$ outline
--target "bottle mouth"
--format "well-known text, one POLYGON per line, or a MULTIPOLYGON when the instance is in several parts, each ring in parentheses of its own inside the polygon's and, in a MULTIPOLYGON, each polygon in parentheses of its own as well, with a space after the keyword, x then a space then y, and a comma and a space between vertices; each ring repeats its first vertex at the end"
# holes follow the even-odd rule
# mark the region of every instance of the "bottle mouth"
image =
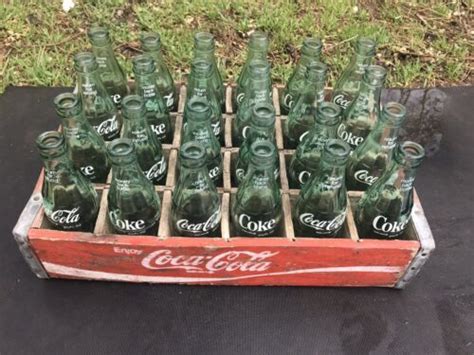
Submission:
POLYGON ((153 59, 150 55, 144 54, 143 54, 135 56, 132 60, 133 70, 136 73, 153 73, 155 70, 155 64, 153 59))
POLYGON ((388 102, 383 108, 381 117, 384 121, 389 122, 394 126, 399 126, 402 124, 406 117, 406 108, 402 104, 395 102, 388 102))
POLYGON ((364 82, 374 86, 382 86, 386 78, 387 72, 387 71, 384 67, 377 65, 370 65, 365 69, 364 78, 364 82))
POLYGON ((90 52, 79 52, 81 53, 77 53, 74 57, 74 66, 77 71, 84 72, 89 72, 97 69, 98 65, 94 54, 90 52))
POLYGON ((47 131, 42 133, 38 136, 36 140, 36 144, 41 156, 46 158, 50 157, 54 157, 63 154, 65 151, 65 140, 63 134, 57 131, 47 131))
POLYGON ((276 152, 274 144, 272 142, 265 140, 260 141, 253 142, 250 148, 251 159, 252 163, 262 166, 266 166, 273 165, 275 160, 275 152, 276 152))
POLYGON ((124 97, 122 101, 122 110, 124 114, 125 118, 128 118, 128 114, 131 113, 133 114, 144 111, 144 102, 141 96, 137 95, 127 95, 129 96, 124 97))
POLYGON ((331 162, 334 164, 341 165, 346 163, 351 151, 350 147, 347 143, 340 139, 331 139, 326 142, 323 153, 322 159, 326 161, 331 162))
POLYGON ((326 64, 318 61, 312 61, 308 66, 307 71, 308 69, 308 75, 307 73, 308 78, 312 79, 315 81, 325 81, 326 79, 327 70, 328 68, 326 64))
POLYGON ((269 42, 268 37, 266 33, 261 31, 255 31, 250 35, 249 40, 249 47, 253 49, 266 51, 268 48, 269 42))
POLYGON ((205 148, 201 144, 196 141, 191 141, 182 145, 179 153, 181 164, 188 167, 196 167, 206 165, 205 148))
POLYGON ((263 127, 269 127, 274 126, 275 122, 275 111, 273 105, 268 103, 262 102, 260 103, 256 103, 253 108, 253 120, 250 122, 255 122, 256 126, 263 127))
POLYGON ((188 110, 195 113, 199 115, 199 117, 202 117, 202 120, 206 120, 208 118, 207 115, 210 111, 210 109, 208 101, 204 99, 200 98, 192 98, 186 105, 187 110, 188 110))
POLYGON ((316 119, 317 123, 325 125, 335 125, 340 123, 342 110, 339 106, 331 102, 323 102, 318 105, 316 119))
POLYGON ((71 93, 63 93, 56 96, 53 101, 56 109, 56 112, 61 115, 63 115, 67 113, 67 112, 76 111, 80 110, 81 106, 81 102, 77 96, 75 94, 71 93))
POLYGON ((356 42, 355 47, 357 54, 364 56, 372 56, 375 54, 376 42, 374 39, 367 37, 359 37, 356 42))
POLYGON ((194 39, 195 47, 200 49, 207 50, 211 50, 215 48, 215 42, 214 37, 211 33, 207 32, 199 32, 195 34, 194 39))
POLYGON ((143 48, 145 49, 152 50, 156 50, 160 49, 161 45, 161 39, 159 34, 158 33, 150 32, 145 32, 140 35, 140 40, 143 48))
POLYGON ((98 45, 102 45, 109 44, 110 40, 109 36, 109 32, 107 28, 102 26, 94 26, 90 27, 88 32, 88 36, 93 43, 94 44, 98 45))
POLYGON ((423 147, 419 144, 415 142, 411 141, 405 141, 398 145, 398 157, 397 161, 400 163, 405 163, 412 167, 416 167, 420 165, 425 155, 425 151, 423 147))
POLYGON ((322 48, 322 43, 321 39, 317 38, 308 37, 303 40, 302 54, 306 55, 315 56, 319 56, 321 52, 322 48))
POLYGON ((125 161, 133 161, 135 158, 134 152, 135 152, 134 146, 132 140, 127 138, 117 138, 108 144, 107 148, 108 154, 112 162, 112 163, 116 163, 123 162, 125 158, 129 158, 125 161))
POLYGON ((270 64, 265 60, 258 59, 254 59, 250 61, 249 68, 252 76, 254 75, 261 76, 265 75, 265 76, 269 75, 270 71, 270 64))

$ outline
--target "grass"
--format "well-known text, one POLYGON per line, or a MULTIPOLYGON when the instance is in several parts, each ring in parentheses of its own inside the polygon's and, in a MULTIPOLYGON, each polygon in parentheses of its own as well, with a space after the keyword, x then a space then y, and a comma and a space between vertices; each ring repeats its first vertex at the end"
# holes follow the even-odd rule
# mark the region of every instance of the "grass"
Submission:
POLYGON ((201 30, 213 32, 217 41, 217 54, 220 66, 227 81, 235 80, 245 59, 245 49, 249 33, 257 28, 268 32, 271 39, 270 59, 272 63, 272 74, 275 82, 284 82, 294 66, 304 36, 320 36, 325 42, 324 59, 330 66, 329 86, 333 83, 351 57, 351 41, 359 35, 373 36, 379 43, 376 62, 389 68, 388 87, 423 87, 472 84, 474 29, 470 20, 474 10, 467 1, 398 1, 366 0, 362 1, 324 0, 282 1, 240 0, 231 2, 206 0, 184 1, 172 1, 76 0, 76 5, 68 14, 62 10, 61 1, 47 1, 3 0, 0 10, 0 93, 9 85, 39 85, 48 86, 73 85, 74 77, 72 58, 74 53, 89 48, 86 37, 87 28, 92 22, 107 25, 111 30, 119 60, 130 74, 130 58, 140 51, 137 39, 142 30, 159 31, 165 46, 165 57, 177 80, 186 79, 192 54, 192 40, 194 32, 201 30))

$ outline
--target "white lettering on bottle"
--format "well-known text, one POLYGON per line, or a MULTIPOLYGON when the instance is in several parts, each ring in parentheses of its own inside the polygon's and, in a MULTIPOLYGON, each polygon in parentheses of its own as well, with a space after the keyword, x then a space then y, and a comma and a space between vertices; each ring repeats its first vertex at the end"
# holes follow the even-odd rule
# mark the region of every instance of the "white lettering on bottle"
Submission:
POLYGON ((156 136, 161 137, 165 136, 166 134, 166 126, 163 122, 162 124, 153 125, 150 125, 152 130, 155 134, 156 136))
POLYGON ((384 236, 393 237, 398 236, 403 233, 408 224, 409 219, 403 222, 398 221, 390 222, 389 223, 388 218, 382 215, 378 215, 380 216, 375 217, 372 223, 372 225, 376 232, 384 236))
POLYGON ((334 190, 340 188, 342 185, 343 177, 337 176, 328 176, 324 182, 323 181, 322 186, 327 190, 334 190))
POLYGON ((242 131, 242 135, 244 139, 247 138, 248 131, 250 127, 251 126, 246 126, 244 127, 243 127, 242 131))
POLYGON ((299 219, 302 224, 306 226, 314 229, 319 232, 323 234, 327 234, 335 232, 340 229, 344 222, 346 217, 346 210, 344 212, 338 215, 331 220, 327 220, 315 219, 314 214, 312 213, 304 213, 299 216, 299 219))
POLYGON ((236 170, 236 175, 239 180, 243 180, 244 176, 245 178, 245 173, 246 173, 245 169, 239 168, 237 169, 236 170))
POLYGON ((80 207, 76 207, 71 210, 58 210, 54 211, 51 215, 51 219, 52 221, 61 225, 68 225, 76 223, 78 223, 80 219, 80 215, 78 212, 80 207))
POLYGON ((116 105, 121 103, 122 99, 121 95, 119 94, 113 94, 115 95, 111 95, 111 97, 113 101, 116 105))
POLYGON ((116 225, 120 230, 124 230, 130 232, 138 232, 142 231, 145 227, 145 221, 141 219, 133 221, 131 221, 127 219, 122 220, 120 219, 116 219, 115 221, 116 225))
POLYGON ((237 95, 236 100, 238 104, 241 104, 244 98, 245 94, 246 93, 241 93, 237 95))
POLYGON ((288 106, 286 107, 291 108, 293 104, 293 99, 292 95, 288 93, 284 96, 284 100, 283 101, 285 106, 288 106))
POLYGON ((378 180, 378 177, 376 177, 369 175, 369 171, 367 170, 359 170, 354 173, 354 177, 357 181, 370 186, 378 180))
POLYGON ((308 131, 304 132, 304 133, 300 135, 299 140, 299 142, 302 142, 304 138, 308 135, 309 131, 308 131))
POLYGON ((341 94, 338 94, 340 95, 336 95, 333 99, 333 102, 339 106, 344 109, 348 109, 347 108, 351 102, 345 95, 341 94))
POLYGON ((211 231, 215 229, 215 228, 219 223, 221 218, 220 208, 210 216, 206 221, 199 223, 190 223, 188 219, 182 219, 178 220, 176 224, 178 230, 185 231, 194 234, 198 235, 200 234, 204 234, 211 231))
POLYGON ((158 162, 156 163, 146 171, 144 171, 145 176, 151 181, 158 179, 165 173, 167 164, 166 163, 165 159, 162 155, 162 159, 158 162))
POLYGON ((407 191, 412 189, 413 188, 413 184, 415 179, 414 177, 409 177, 409 178, 401 180, 401 190, 403 191, 407 191))
POLYGON ((310 179, 311 173, 309 171, 303 170, 298 175, 298 181, 299 181, 301 185, 304 185, 307 181, 308 183, 309 177, 310 179))
POLYGON ((174 102, 174 95, 172 92, 167 95, 164 95, 163 97, 166 102, 166 106, 169 108, 171 108, 173 106, 174 102))
POLYGON ((355 135, 351 132, 346 131, 346 126, 342 123, 338 128, 338 136, 349 144, 353 146, 357 146, 361 144, 364 140, 364 138, 355 135))
POLYGON ((143 91, 143 97, 147 99, 156 97, 156 94, 155 85, 151 84, 153 85, 147 85, 141 86, 141 88, 143 91))
POLYGON ((209 177, 214 180, 215 178, 219 176, 221 171, 220 166, 217 166, 209 170, 209 177))
POLYGON ((90 166, 86 166, 80 167, 80 172, 81 170, 82 174, 88 177, 93 176, 95 174, 94 167, 89 165, 90 166))
POLYGON ((221 126, 220 121, 218 121, 214 123, 211 123, 211 127, 215 136, 219 136, 221 133, 221 126))
POLYGON ((385 149, 393 149, 396 145, 397 141, 397 137, 387 137, 385 138, 384 139, 384 144, 380 145, 385 149))
POLYGON ((103 136, 112 134, 116 132, 118 132, 119 128, 118 125, 118 121, 116 117, 116 114, 109 119, 103 121, 98 125, 93 127, 98 133, 99 135, 103 136))
POLYGON ((96 57, 96 61, 97 63, 99 68, 106 68, 107 66, 107 57, 102 57, 98 56, 96 57))
POLYGON ((89 96, 93 96, 97 95, 96 85, 93 83, 84 83, 81 85, 83 90, 82 91, 84 95, 89 96))
POLYGON ((239 224, 244 231, 250 234, 258 234, 263 233, 268 234, 273 232, 276 226, 276 219, 270 219, 266 221, 262 221, 260 220, 256 221, 252 221, 251 217, 246 214, 241 214, 238 219, 239 224))

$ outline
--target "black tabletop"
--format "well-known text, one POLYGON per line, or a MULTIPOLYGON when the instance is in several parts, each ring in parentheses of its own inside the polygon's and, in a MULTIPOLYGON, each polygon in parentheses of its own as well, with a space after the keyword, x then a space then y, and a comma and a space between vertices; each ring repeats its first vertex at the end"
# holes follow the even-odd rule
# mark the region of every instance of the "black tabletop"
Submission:
POLYGON ((65 89, 9 87, 0 98, 0 164, 2 173, 0 215, 0 354, 157 354, 331 354, 335 353, 408 354, 474 354, 474 242, 473 229, 474 129, 474 88, 456 88, 444 90, 447 95, 445 108, 441 121, 442 142, 440 151, 425 161, 419 172, 416 185, 437 244, 436 251, 415 280, 404 290, 366 288, 356 289, 285 287, 217 287, 137 284, 37 279, 24 262, 11 235, 11 231, 32 190, 41 164, 32 142, 40 131, 57 128, 58 122, 51 105, 53 96, 65 89))

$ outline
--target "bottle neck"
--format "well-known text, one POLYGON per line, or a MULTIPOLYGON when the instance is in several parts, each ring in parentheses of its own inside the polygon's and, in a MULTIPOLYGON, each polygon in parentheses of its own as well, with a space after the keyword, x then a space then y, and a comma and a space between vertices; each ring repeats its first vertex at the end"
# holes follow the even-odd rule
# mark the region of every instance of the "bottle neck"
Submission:
POLYGON ((243 183, 246 185, 241 187, 244 189, 250 187, 257 189, 272 188, 278 188, 276 184, 275 173, 275 168, 273 164, 267 164, 269 163, 261 164, 263 163, 258 164, 251 159, 249 163, 249 168, 243 183))
POLYGON ((375 143, 383 149, 383 150, 388 151, 393 150, 396 146, 398 135, 400 128, 399 126, 395 126, 388 123, 384 122, 380 119, 379 119, 376 124, 373 130, 369 135, 367 139, 375 143))
MULTIPOLYGON (((313 180, 312 183, 308 184, 314 187, 318 187, 322 191, 334 191, 339 190, 345 187, 345 164, 341 165, 335 164, 331 161, 330 162, 323 160, 320 163, 318 173, 313 180)), ((312 189, 309 185, 307 189, 312 189)))
POLYGON ((188 167, 181 163, 180 167, 180 171, 179 184, 181 188, 190 189, 201 191, 208 190, 214 187, 214 183, 210 179, 205 164, 197 167, 188 167))
POLYGON ((194 53, 194 59, 203 59, 208 61, 215 62, 214 48, 209 49, 205 49, 197 48, 195 46, 194 53))
POLYGON ((42 157, 43 164, 45 171, 45 177, 46 181, 54 183, 59 183, 57 174, 60 172, 65 172, 73 169, 72 161, 68 158, 66 150, 65 152, 52 158, 48 158, 42 157))
POLYGON ((248 144, 250 149, 251 142, 252 143, 258 140, 268 140, 272 142, 275 140, 275 131, 274 126, 267 127, 263 127, 253 126, 251 125, 249 129, 248 138, 248 144))
POLYGON ((191 113, 191 115, 188 115, 186 131, 188 136, 192 136, 193 140, 200 141, 204 141, 215 137, 212 130, 211 126, 210 121, 195 120, 191 113))
POLYGON ((362 105, 367 108, 371 111, 375 110, 380 111, 380 98, 382 89, 382 85, 372 85, 364 81, 362 81, 359 94, 356 101, 355 105, 357 106, 362 105))
POLYGON ((251 77, 250 82, 248 86, 248 92, 246 93, 244 98, 253 102, 263 102, 271 98, 271 94, 270 81, 268 77, 251 77))
POLYGON ((265 50, 252 48, 250 47, 248 51, 247 63, 250 63, 250 61, 255 59, 266 60, 267 58, 267 51, 265 50))
POLYGON ((351 61, 349 65, 349 71, 353 71, 359 73, 357 74, 363 75, 365 71, 365 68, 370 64, 372 57, 373 56, 360 55, 362 54, 355 53, 351 59, 351 61))
POLYGON ((89 72, 77 72, 78 88, 79 92, 85 95, 92 95, 96 96, 99 95, 103 95, 108 96, 101 80, 98 70, 94 70, 89 72))

